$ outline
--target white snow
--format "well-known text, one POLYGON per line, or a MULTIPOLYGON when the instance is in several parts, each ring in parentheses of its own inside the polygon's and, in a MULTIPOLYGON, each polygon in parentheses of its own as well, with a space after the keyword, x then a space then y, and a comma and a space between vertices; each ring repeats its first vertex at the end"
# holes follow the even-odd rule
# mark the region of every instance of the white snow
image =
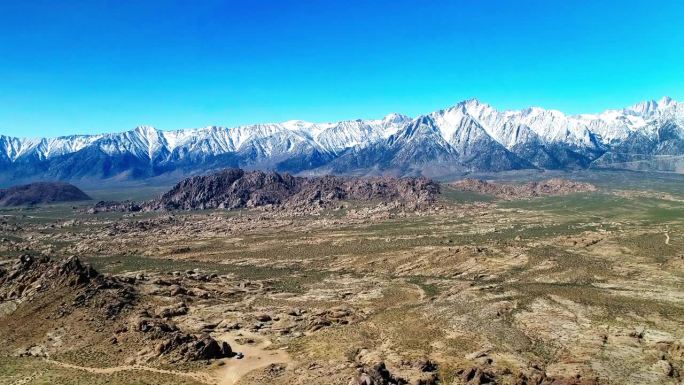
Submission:
MULTIPOLYGON (((351 120, 332 123, 314 123, 300 120, 240 126, 231 128, 216 126, 169 131, 163 131, 145 125, 122 133, 91 135, 77 135, 52 138, 20 138, 0 136, 0 150, 11 162, 27 156, 45 159, 76 152, 93 145, 108 154, 130 153, 141 158, 154 159, 159 156, 173 156, 174 152, 178 154, 217 155, 239 151, 255 151, 258 156, 279 156, 307 150, 315 150, 336 154, 352 147, 364 147, 387 139, 416 120, 397 113, 392 113, 379 120, 351 120)), ((471 98, 452 107, 427 115, 434 123, 444 141, 455 146, 461 146, 485 133, 507 148, 534 140, 550 143, 558 142, 581 147, 595 146, 593 139, 597 138, 606 144, 625 139, 632 131, 640 131, 653 136, 658 123, 665 119, 674 119, 684 124, 684 106, 665 96, 657 101, 645 101, 620 110, 609 110, 596 114, 567 115, 559 111, 533 107, 517 111, 499 111, 487 104, 471 98)))

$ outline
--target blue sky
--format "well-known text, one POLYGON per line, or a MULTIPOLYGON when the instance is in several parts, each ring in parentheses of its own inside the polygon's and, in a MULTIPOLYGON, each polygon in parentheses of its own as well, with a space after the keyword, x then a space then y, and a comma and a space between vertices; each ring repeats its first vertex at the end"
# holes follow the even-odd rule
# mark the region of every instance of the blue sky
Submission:
POLYGON ((446 107, 473 96, 502 109, 536 105, 572 113, 596 112, 666 95, 684 101, 684 2, 680 1, 455 1, 246 1, 136 1, 0 0, 0 134, 19 136, 53 136, 66 134, 123 131, 142 124, 168 129, 300 119, 318 121, 381 117, 392 111, 415 115, 446 107))

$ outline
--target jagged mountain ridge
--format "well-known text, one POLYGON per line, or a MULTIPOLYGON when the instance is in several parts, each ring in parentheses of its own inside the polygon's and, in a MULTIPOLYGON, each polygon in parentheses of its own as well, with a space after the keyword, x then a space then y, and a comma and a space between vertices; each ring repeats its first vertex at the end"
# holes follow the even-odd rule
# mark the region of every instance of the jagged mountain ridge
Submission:
POLYGON ((516 111, 500 111, 475 99, 466 100, 452 107, 414 118, 393 113, 379 120, 354 120, 322 124, 299 121, 253 125, 230 128, 214 126, 196 129, 164 131, 144 126, 122 133, 30 139, 0 136, 0 178, 5 181, 47 177, 67 180, 85 178, 117 178, 140 179, 172 172, 195 173, 226 167, 263 168, 293 172, 332 173, 415 174, 434 175, 457 171, 497 171, 532 168, 554 169, 596 167, 638 168, 680 172, 684 171, 684 106, 666 97, 656 101, 647 101, 619 110, 609 110, 599 114, 566 115, 559 111, 534 107, 516 111))

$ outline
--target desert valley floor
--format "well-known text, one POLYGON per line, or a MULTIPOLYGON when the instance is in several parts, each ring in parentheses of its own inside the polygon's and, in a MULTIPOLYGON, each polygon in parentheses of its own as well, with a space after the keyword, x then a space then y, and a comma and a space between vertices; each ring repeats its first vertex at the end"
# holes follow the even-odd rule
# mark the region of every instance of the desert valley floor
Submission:
MULTIPOLYGON (((0 384, 421 384, 679 384, 684 376, 684 179, 678 176, 645 179, 636 172, 623 181, 607 172, 592 179, 598 190, 558 196, 498 198, 454 189, 445 183, 436 204, 416 210, 392 203, 341 202, 337 207, 305 210, 264 207, 252 209, 89 214, 89 203, 1 209, 0 231, 0 384)), ((111 194, 103 191, 87 191, 94 197, 111 194)))

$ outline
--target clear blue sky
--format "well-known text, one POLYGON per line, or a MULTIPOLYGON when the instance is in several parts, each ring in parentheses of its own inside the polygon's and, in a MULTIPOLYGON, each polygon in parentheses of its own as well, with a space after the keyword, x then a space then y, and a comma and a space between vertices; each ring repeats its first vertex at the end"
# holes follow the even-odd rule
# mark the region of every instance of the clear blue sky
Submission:
POLYGON ((666 95, 684 101, 684 0, 642 1, 502 1, 468 0, 390 1, 213 1, 0 0, 0 133, 18 136, 53 136, 65 134, 123 131, 144 123, 167 129, 301 119, 319 121, 380 117, 393 111, 416 115, 445 107, 474 96, 499 108, 518 108, 535 105, 572 113, 600 111, 666 95))

